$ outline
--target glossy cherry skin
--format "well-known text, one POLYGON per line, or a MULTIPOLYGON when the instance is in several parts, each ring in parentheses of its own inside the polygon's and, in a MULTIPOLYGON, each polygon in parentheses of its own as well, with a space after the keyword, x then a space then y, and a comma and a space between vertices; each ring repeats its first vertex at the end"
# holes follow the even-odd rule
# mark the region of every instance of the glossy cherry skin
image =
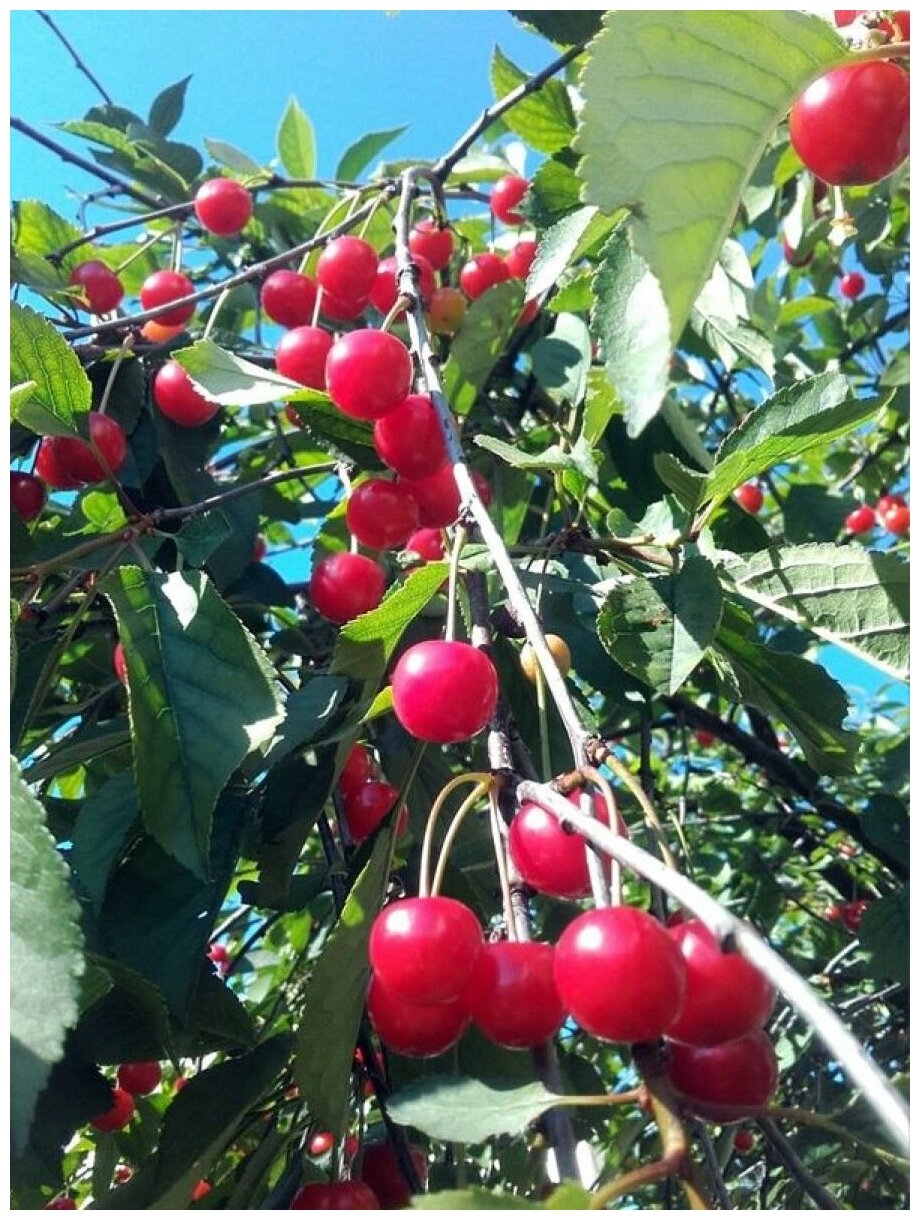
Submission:
POLYGON ((858 934, 864 914, 870 904, 868 900, 862 899, 846 903, 841 908, 840 917, 845 927, 853 934, 858 934))
POLYGON ((134 1096, 146 1095, 152 1092, 159 1084, 162 1078, 162 1073, 159 1062, 154 1061, 123 1063, 119 1068, 117 1074, 117 1082, 120 1087, 134 1096))
POLYGON ((506 265, 512 278, 526 280, 537 253, 538 243, 532 240, 526 240, 518 243, 505 257, 506 265))
POLYGON ((380 479, 369 479, 355 488, 348 497, 346 508, 346 522, 350 531, 362 546, 377 550, 402 546, 419 524, 419 508, 417 502, 404 485, 380 479))
MULTIPOLYGON (((371 780, 343 796, 343 810, 345 821, 352 838, 356 844, 361 843, 375 831, 394 806, 399 794, 396 788, 383 781, 371 780)), ((405 833, 408 822, 408 811, 403 805, 398 817, 397 835, 405 833)))
POLYGON ((432 219, 426 219, 418 222, 410 232, 408 244, 412 255, 424 258, 435 271, 444 269, 450 262, 454 249, 454 240, 452 231, 446 227, 440 229, 432 219))
POLYGON ((491 287, 510 278, 511 274, 506 262, 501 256, 491 253, 482 253, 473 256, 461 269, 459 277, 460 288, 470 300, 475 300, 491 287))
POLYGON ((376 773, 376 764, 370 751, 364 745, 356 744, 351 747, 346 758, 339 776, 338 782, 339 790, 346 799, 350 794, 358 790, 374 778, 376 773))
POLYGON ((871 184, 891 174, 907 157, 909 150, 909 77, 900 66, 891 61, 878 60, 847 65, 833 70, 816 80, 793 105, 789 120, 789 131, 793 146, 806 167, 827 183, 834 185, 871 184))
POLYGON ((679 1015, 664 1032, 669 1039, 697 1046, 711 1046, 734 1040, 762 1028, 772 1012, 776 994, 774 988, 758 969, 736 952, 722 953, 715 938, 700 920, 690 919, 667 930, 682 954, 686 969, 687 982, 683 1005, 679 1015))
POLYGON ((262 286, 260 293, 261 306, 271 320, 286 327, 308 326, 312 323, 318 291, 316 283, 310 276, 288 269, 281 269, 270 274, 262 286))
POLYGON ((374 425, 374 447, 385 464, 406 479, 422 479, 441 468, 448 460, 446 446, 430 395, 411 394, 374 425))
POLYGON ((626 906, 593 909, 579 916, 566 927, 556 946, 554 975, 560 998, 572 1018, 587 1032, 603 1040, 628 1043, 658 1039, 677 1016, 683 1002, 687 973, 680 952, 664 927, 644 911, 626 906))
POLYGON ((554 950, 552 945, 535 942, 509 942, 487 943, 481 952, 465 992, 464 1000, 473 1022, 489 1040, 510 1049, 521 1049, 538 1046, 556 1035, 566 1015, 554 979, 554 950))
POLYGON ((443 536, 440 529, 423 528, 414 532, 406 541, 405 549, 414 553, 426 561, 437 561, 445 558, 445 550, 443 536))
POLYGON ((695 1103, 695 1108, 705 1109, 706 1104, 729 1107, 742 1113, 766 1104, 775 1090, 778 1080, 778 1065, 772 1042, 762 1029, 742 1038, 711 1047, 695 1047, 677 1043, 668 1043, 669 1058, 668 1073, 675 1087, 695 1103))
POLYGON ((211 1193, 212 1187, 210 1183, 205 1179, 201 1179, 196 1183, 191 1192, 190 1199, 193 1203, 199 1201, 211 1193))
POLYGON ((333 1183, 310 1183, 300 1188, 292 1199, 290 1209, 301 1210, 380 1210, 380 1203, 370 1187, 359 1180, 333 1183))
POLYGON ((419 507, 419 522, 423 527, 438 528, 451 525, 459 515, 461 498, 452 467, 448 464, 443 464, 433 473, 417 479, 406 479, 400 478, 399 482, 412 494, 419 507))
POLYGON ((444 744, 462 741, 474 736, 484 728, 494 713, 498 696, 498 680, 494 665, 484 652, 464 642, 431 640, 412 645, 400 658, 392 675, 393 708, 398 720, 410 735, 422 740, 444 744))
POLYGON ((41 515, 46 499, 46 490, 39 478, 25 472, 10 471, 10 504, 23 521, 29 522, 41 515))
POLYGON ((751 1151, 755 1143, 755 1136, 748 1128, 742 1128, 735 1133, 732 1143, 734 1150, 740 1153, 745 1154, 751 1151))
POLYGON ((198 427, 210 421, 220 410, 219 404, 206 398, 194 385, 185 369, 176 361, 170 360, 157 371, 153 381, 153 398, 160 412, 174 423, 182 427, 198 427))
POLYGON ((102 482, 118 472, 124 462, 127 452, 127 444, 124 432, 116 420, 99 412, 90 412, 88 416, 89 434, 93 445, 104 460, 105 466, 87 442, 75 438, 65 437, 57 438, 57 459, 72 478, 87 483, 102 482))
POLYGON ((876 516, 879 524, 884 526, 886 517, 895 509, 907 506, 906 500, 899 494, 888 493, 881 496, 877 502, 875 508, 876 516))
POLYGON ((884 527, 888 533, 897 536, 901 536, 908 533, 910 529, 910 507, 905 505, 893 509, 884 516, 884 527))
MULTIPOLYGON (((370 294, 370 301, 378 311, 386 316, 396 303, 398 295, 397 272, 397 261, 394 255, 379 261, 374 282, 370 294)), ((423 305, 427 305, 436 287, 435 273, 428 261, 420 256, 415 256, 414 260, 419 272, 418 284, 420 297, 423 305)), ((404 310, 398 316, 404 316, 404 310)))
POLYGON ((88 260, 74 268, 69 277, 69 284, 82 286, 91 312, 98 315, 107 313, 115 309, 123 299, 124 289, 119 277, 102 260, 88 260))
POLYGON ((317 564, 310 579, 308 589, 310 598, 318 612, 335 623, 344 623, 375 608, 382 600, 386 582, 385 574, 378 564, 366 556, 349 553, 329 555, 317 564))
MULTIPOLYGON (((389 1140, 365 1143, 358 1180, 365 1182, 373 1191, 383 1209, 391 1210, 409 1208, 412 1194, 401 1170, 395 1148, 389 1140)), ((428 1178, 428 1162, 424 1149, 411 1143, 408 1147, 409 1156, 422 1189, 426 1190, 428 1178)))
POLYGON ((116 676, 123 686, 126 686, 128 678, 126 660, 124 648, 120 641, 115 646, 113 653, 113 666, 116 676))
POLYGON ((356 418, 374 420, 383 416, 406 398, 411 390, 412 362, 408 350, 402 342, 391 334, 373 330, 358 330, 346 334, 334 344, 327 358, 325 372, 326 389, 335 404, 345 413, 356 418))
POLYGON ((518 175, 511 174, 504 177, 494 184, 490 198, 490 206, 494 216, 505 223, 511 225, 523 223, 525 218, 522 214, 514 210, 524 197, 529 189, 529 184, 528 180, 518 175))
POLYGON ((436 334, 452 336, 460 329, 468 309, 467 299, 462 292, 455 288, 446 286, 435 289, 428 304, 428 320, 431 331, 436 334))
POLYGON ((763 493, 757 483, 746 483, 735 490, 734 497, 739 506, 751 514, 756 514, 761 510, 764 500, 763 493))
POLYGON ((335 1139, 332 1133, 328 1131, 323 1131, 315 1133, 311 1138, 308 1145, 308 1152, 311 1157, 320 1157, 326 1155, 334 1147, 335 1139))
POLYGON ((165 344, 183 332, 185 328, 184 323, 177 326, 164 326, 155 319, 149 319, 141 328, 141 335, 150 342, 156 344, 165 344))
POLYGON ((693 733, 697 744, 704 748, 710 748, 716 743, 717 739, 716 735, 710 731, 705 729, 698 729, 693 733))
POLYGON ((276 368, 280 374, 303 385, 320 390, 326 389, 325 375, 326 361, 334 343, 333 336, 323 328, 311 326, 297 326, 286 333, 280 341, 275 352, 276 368))
POLYGON ((839 11, 835 10, 833 14, 835 25, 839 28, 844 27, 849 25, 866 10, 847 10, 839 11))
MULTIPOLYGON (((195 288, 191 281, 182 273, 166 270, 152 273, 144 282, 140 291, 140 300, 143 311, 151 310, 183 297, 194 294, 195 288)), ((184 324, 195 314, 195 303, 189 303, 158 315, 156 320, 163 326, 178 326, 184 324)))
POLYGON ((195 197, 194 211, 202 226, 214 235, 229 236, 237 234, 243 229, 253 214, 253 201, 250 192, 239 183, 231 179, 218 177, 205 182, 199 189, 195 197))
MULTIPOLYGON (((509 827, 508 844, 512 859, 525 882, 539 892, 555 897, 575 899, 587 896, 591 888, 584 840, 579 835, 565 831, 556 817, 536 804, 526 803, 519 808, 509 827)), ((598 793, 592 799, 594 814, 603 824, 610 825, 606 802, 598 793)), ((578 809, 580 802, 579 794, 574 793, 567 798, 578 809)), ((625 834, 627 829, 618 815, 620 833, 625 834)))
POLYGON ((90 1120, 90 1125, 99 1131, 108 1132, 119 1130, 128 1125, 135 1114, 135 1105, 133 1097, 129 1092, 117 1086, 113 1091, 112 1103, 109 1109, 90 1120))
POLYGON ((853 272, 843 275, 840 279, 839 284, 841 295, 847 299, 852 300, 856 299, 861 296, 866 286, 866 282, 864 276, 858 272, 853 272))
POLYGON ((316 264, 315 272, 318 283, 333 297, 345 302, 369 297, 377 270, 378 258, 376 251, 369 243, 358 237, 347 235, 333 240, 325 247, 316 264))
POLYGON ((854 535, 871 531, 876 523, 876 515, 873 509, 867 505, 863 505, 848 514, 845 518, 843 527, 846 533, 854 535))
POLYGON ((320 307, 323 315, 328 319, 335 321, 352 321, 362 317, 370 302, 368 296, 352 299, 335 298, 331 293, 323 291, 320 307))
POLYGON ((408 1004, 428 1005, 449 1004, 462 996, 483 945, 482 931, 475 915, 468 907, 454 899, 437 896, 408 898, 389 904, 376 918, 371 929, 368 948, 370 964, 382 988, 408 1004))
POLYGON ((409 1004, 397 993, 383 986, 375 974, 369 985, 367 1000, 368 1014, 376 1032, 384 1046, 395 1053, 416 1058, 427 1058, 442 1054, 458 1042, 470 1024, 470 1015, 463 997, 441 1004, 409 1004))
POLYGON ((77 1205, 75 1200, 68 1196, 59 1196, 45 1205, 45 1210, 77 1210, 77 1205))

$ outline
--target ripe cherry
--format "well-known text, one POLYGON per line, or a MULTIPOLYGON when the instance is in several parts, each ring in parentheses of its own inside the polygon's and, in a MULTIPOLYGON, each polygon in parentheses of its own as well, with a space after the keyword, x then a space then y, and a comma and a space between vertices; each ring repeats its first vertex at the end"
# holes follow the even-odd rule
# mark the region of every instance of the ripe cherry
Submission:
POLYGON ((716 743, 717 739, 716 735, 711 731, 704 729, 697 729, 694 734, 697 744, 704 748, 710 748, 716 743))
POLYGON ((565 1009, 559 996, 554 979, 554 950, 552 945, 535 942, 505 942, 485 944, 477 961, 464 996, 466 1006, 474 1023, 489 1040, 512 1050, 538 1046, 554 1036, 565 1018, 565 1009))
MULTIPOLYGON (((387 782, 370 780, 359 788, 349 791, 343 798, 343 811, 346 824, 354 842, 359 845, 375 831, 394 806, 399 794, 398 790, 387 782)), ((408 811, 403 805, 398 817, 397 836, 404 834, 408 824, 408 811)))
POLYGON ((69 437, 60 437, 57 441, 57 459, 72 478, 82 483, 93 483, 102 482, 118 472, 124 462, 127 452, 127 444, 124 432, 119 423, 110 416, 95 411, 88 414, 88 426, 92 447, 86 441, 69 437))
POLYGON ((445 558, 445 550, 443 536, 440 529, 423 528, 414 532, 406 541, 405 550, 413 552, 422 559, 428 561, 437 561, 445 558))
POLYGON ((764 1027, 775 1003, 775 989, 758 969, 736 952, 721 953, 716 939, 700 920, 690 919, 670 928, 668 933, 683 955, 686 970, 687 982, 683 1005, 677 1019, 664 1031, 669 1039, 698 1046, 710 1046, 736 1039, 764 1027))
POLYGON ((327 358, 334 342, 332 335, 323 328, 306 325, 292 328, 282 337, 275 351, 276 368, 280 374, 303 385, 320 390, 326 389, 325 371, 327 358))
MULTIPOLYGON (((231 963, 229 954, 225 946, 219 943, 215 943, 210 946, 208 956, 211 962, 216 966, 219 973, 225 975, 231 963)), ((177 1088, 179 1088, 179 1082, 177 1082, 177 1088)))
POLYGON ((772 1042, 762 1029, 738 1039, 711 1047, 697 1047, 669 1042, 669 1075, 676 1088, 698 1105, 725 1106, 743 1112, 765 1105, 775 1090, 778 1079, 778 1065, 772 1042))
POLYGON ((471 909, 453 898, 438 896, 408 898, 389 904, 376 918, 371 929, 368 948, 370 964, 382 988, 408 1004, 431 1005, 452 1003, 462 996, 483 944, 483 935, 478 921, 471 909))
POLYGON ((457 1043, 470 1024, 470 1015, 464 997, 440 1004, 408 1004, 397 992, 384 987, 375 974, 371 980, 367 997, 368 1013, 375 1030, 384 1046, 395 1053, 411 1057, 426 1058, 442 1054, 457 1043))
MULTIPOLYGON (((550 633, 545 635, 545 641, 560 673, 564 675, 568 673, 571 667, 571 652, 565 640, 557 635, 550 633)), ((520 662, 521 668, 527 678, 532 684, 536 684, 538 672, 540 668, 535 652, 529 642, 525 642, 520 655, 520 662)))
POLYGON ((364 546, 378 550, 402 546, 419 524, 419 508, 416 500, 403 484, 389 482, 383 479, 372 478, 356 487, 351 493, 346 503, 346 523, 355 538, 364 546))
POLYGON ((449 263, 453 254, 454 246, 453 232, 447 227, 438 227, 434 220, 425 219, 416 223, 409 235, 409 248, 412 254, 424 258, 435 271, 444 269, 449 263))
POLYGON ((428 305, 428 320, 431 331, 437 334, 452 336, 460 329, 467 312, 467 299, 460 290, 450 287, 441 287, 434 290, 428 305))
MULTIPOLYGON (((557 897, 577 899, 590 893, 590 880, 584 840, 577 834, 565 831, 552 813, 533 803, 524 803, 509 826, 508 844, 511 857, 524 881, 538 892, 557 897)), ((594 814, 604 825, 609 825, 609 814, 606 802, 600 794, 595 794, 592 799, 594 814)), ((580 805, 580 794, 576 792, 567 798, 577 809, 580 805)), ((618 826, 621 834, 626 834, 626 827, 618 814, 618 826)))
POLYGON ((120 1087, 134 1096, 148 1095, 160 1084, 162 1073, 159 1062, 154 1061, 123 1063, 119 1068, 117 1074, 117 1082, 120 1087))
POLYGON ((318 612, 335 623, 344 623, 375 608, 382 600, 386 582, 385 574, 378 564, 366 556, 350 553, 329 555, 317 564, 309 581, 308 591, 312 602, 318 612))
POLYGON ((354 321, 363 315, 369 304, 369 295, 353 299, 335 298, 331 293, 324 291, 321 300, 321 311, 326 318, 335 321, 354 321))
POLYGON ((364 745, 356 744, 350 748, 339 776, 338 785, 343 797, 346 798, 372 780, 376 772, 376 764, 370 751, 364 745))
POLYGON ((312 323, 318 290, 315 282, 310 276, 292 270, 282 269, 269 274, 262 287, 260 293, 261 306, 271 320, 286 327, 306 326, 312 323))
POLYGON ((57 436, 47 436, 41 440, 36 456, 34 471, 43 483, 55 490, 73 490, 81 486, 80 480, 74 478, 62 463, 59 450, 59 442, 64 438, 57 436))
POLYGON ((124 295, 124 288, 118 276, 102 260, 88 260, 74 268, 69 277, 69 284, 82 286, 91 313, 99 315, 110 312, 118 306, 124 295))
POLYGON ((753 1149, 755 1142, 755 1137, 752 1131, 747 1128, 741 1128, 735 1132, 732 1143, 734 1150, 745 1155, 753 1149))
POLYGON ((683 958, 665 928, 644 911, 626 906, 598 908, 580 915, 566 927, 556 946, 554 974, 561 1001, 576 1022, 587 1032, 607 1041, 636 1042, 658 1038, 677 1016, 682 1005, 686 983, 686 971, 683 958))
POLYGON ((781 245, 784 257, 789 266, 799 268, 806 266, 812 262, 814 257, 814 252, 810 250, 805 252, 801 252, 795 248, 784 234, 781 237, 781 245))
POLYGON ((888 493, 881 496, 875 506, 875 511, 878 522, 881 526, 885 527, 885 518, 895 509, 907 506, 906 500, 899 494, 888 493))
POLYGON ((510 278, 510 271, 502 256, 488 252, 475 255, 462 267, 459 276, 459 286, 470 300, 475 300, 491 287, 510 278))
POLYGON ((905 505, 893 509, 884 516, 884 527, 891 535, 902 536, 910 531, 910 507, 905 505))
POLYGON ((536 299, 526 301, 516 321, 516 326, 519 327, 527 325, 533 321, 538 316, 540 309, 540 302, 536 299))
POLYGON ((210 421, 220 409, 220 405, 204 396, 194 385, 184 367, 174 360, 169 360, 157 372, 153 381, 153 398, 160 412, 177 425, 183 427, 198 427, 210 421))
POLYGON ((356 330, 345 335, 334 344, 327 357, 325 373, 326 387, 334 403, 346 414, 361 419, 378 419, 394 408, 407 397, 411 389, 412 361, 406 346, 392 334, 374 330, 356 330))
MULTIPOLYGON (((387 315, 396 303, 398 295, 397 272, 397 260, 393 255, 379 262, 370 294, 370 301, 380 313, 387 315)), ((419 270, 419 292, 423 305, 427 305, 436 287, 435 273, 429 262, 420 256, 415 256, 414 260, 419 270)), ((401 311, 398 317, 403 317, 406 311, 401 311)))
POLYGON ((41 515, 46 499, 46 490, 39 478, 25 472, 10 471, 10 501, 13 508, 23 521, 29 522, 41 515))
POLYGON ((839 284, 841 295, 847 299, 854 300, 858 298, 864 292, 866 285, 865 277, 860 272, 852 272, 843 275, 840 279, 839 284))
POLYGON ((526 240, 518 243, 505 257, 506 265, 512 278, 526 280, 537 253, 538 243, 532 240, 526 240))
POLYGON ((71 1196, 63 1195, 55 1198, 45 1205, 45 1210, 77 1210, 77 1203, 71 1196))
POLYGON ((259 563, 264 559, 267 553, 268 547, 266 540, 262 535, 257 535, 253 543, 251 559, 253 563, 259 563))
POLYGON ((377 420, 374 426, 374 447, 385 464, 407 479, 420 479, 436 471, 447 462, 448 458, 445 442, 430 395, 411 394, 382 418, 377 420))
POLYGON ((843 527, 846 533, 854 535, 870 532, 876 524, 876 515, 873 509, 867 505, 863 505, 850 513, 845 517, 843 527))
POLYGON ((207 231, 220 236, 230 236, 239 233, 246 225, 253 213, 253 200, 249 191, 241 184, 231 179, 218 177, 205 182, 199 189, 195 197, 194 210, 197 218, 207 231))
POLYGON ((392 681, 393 710, 405 730, 417 739, 445 744, 466 740, 480 732, 493 715, 498 697, 498 680, 494 665, 485 653, 469 644, 457 641, 429 640, 413 645, 400 658, 393 672, 392 681))
POLYGON ((870 904, 868 900, 862 899, 846 903, 842 906, 840 917, 845 927, 854 935, 859 932, 863 916, 870 904))
POLYGON ((821 179, 833 185, 857 185, 874 183, 892 173, 907 157, 909 150, 909 77, 899 65, 891 61, 878 60, 846 65, 829 72, 811 84, 792 107, 789 120, 790 137, 794 148, 806 166, 821 179))
POLYGON ((369 243, 358 237, 347 235, 333 240, 325 247, 318 260, 315 271, 317 281, 332 297, 343 302, 352 302, 369 297, 379 263, 377 253, 369 243))
POLYGON ((520 224, 524 222, 525 218, 522 214, 514 210, 524 197, 529 189, 529 184, 528 180, 518 175, 511 174, 501 178, 493 187, 490 198, 490 205, 493 215, 499 220, 509 225, 520 224))
POLYGON ((847 26, 853 23, 865 10, 849 10, 839 11, 835 10, 833 14, 835 25, 839 28, 847 26))
MULTIPOLYGON (((150 310, 195 293, 194 284, 183 273, 167 270, 160 270, 147 277, 140 290, 140 300, 143 311, 150 310)), ((187 322, 195 313, 195 303, 190 303, 165 312, 157 316, 157 321, 163 326, 178 326, 187 322)))
POLYGON ((444 464, 433 473, 417 479, 402 479, 398 480, 412 494, 419 506, 419 522, 424 527, 438 528, 451 525, 459 515, 461 498, 452 467, 448 464, 444 464))
POLYGON ((212 1192, 212 1188, 210 1183, 206 1179, 201 1179, 196 1183, 191 1192, 190 1197, 191 1202, 198 1202, 212 1192))
MULTIPOLYGON (((359 1179, 371 1188, 378 1199, 381 1208, 389 1210, 408 1208, 411 1202, 411 1193, 401 1169, 395 1147, 389 1140, 365 1144, 359 1175, 359 1179)), ((424 1149, 411 1143, 408 1147, 409 1156, 422 1189, 426 1189, 428 1177, 428 1162, 424 1149)))
POLYGON ((734 494, 734 498, 741 508, 752 515, 757 513, 761 510, 764 500, 763 492, 757 483, 751 482, 737 488, 734 494))
POLYGON ((90 1120, 90 1125, 99 1131, 108 1132, 119 1130, 128 1125, 134 1116, 135 1106, 133 1096, 125 1089, 117 1087, 113 1090, 112 1103, 109 1109, 90 1120))
POLYGON ((332 1133, 328 1131, 321 1131, 313 1135, 310 1140, 308 1146, 308 1152, 311 1157, 320 1157, 325 1155, 330 1152, 334 1145, 335 1139, 332 1133))

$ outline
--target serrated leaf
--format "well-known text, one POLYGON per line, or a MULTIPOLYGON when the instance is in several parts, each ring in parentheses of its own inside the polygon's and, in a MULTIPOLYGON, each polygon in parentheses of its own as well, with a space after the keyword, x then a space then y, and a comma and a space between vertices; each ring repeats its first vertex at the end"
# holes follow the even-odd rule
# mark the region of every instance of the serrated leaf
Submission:
POLYGON ((480 1144, 493 1135, 520 1135, 540 1116, 559 1102, 560 1097, 536 1082, 520 1087, 503 1089, 469 1077, 433 1076, 421 1080, 391 1096, 388 1106, 391 1116, 400 1124, 417 1128, 432 1138, 452 1142, 480 1144))
POLYGON ((354 142, 345 152, 340 159, 334 175, 335 179, 342 181, 354 181, 377 155, 391 143, 408 130, 408 124, 395 128, 367 133, 354 142))
POLYGON ((591 363, 591 339, 585 321, 571 314, 562 314, 557 319, 552 332, 540 338, 530 349, 533 374, 553 401, 578 407, 582 404, 587 388, 587 378, 591 363))
POLYGON ((467 414, 472 408, 515 328, 523 303, 522 285, 515 281, 507 281, 493 286, 472 302, 451 344, 451 353, 443 371, 443 390, 452 408, 458 416, 467 414))
POLYGON ((547 229, 578 209, 581 202, 579 180, 568 161, 563 162, 561 154, 544 162, 533 175, 527 201, 527 215, 538 229, 547 229))
POLYGON ((34 382, 34 388, 29 397, 23 400, 24 390, 17 397, 14 418, 39 435, 80 435, 79 421, 90 409, 92 394, 91 384, 81 365, 79 358, 50 322, 32 309, 13 303, 11 307, 10 346, 10 384, 16 386, 34 382))
POLYGON ((287 395, 297 394, 303 387, 271 370, 262 368, 227 351, 209 339, 202 339, 174 353, 173 358, 184 368, 200 391, 208 398, 225 406, 254 406, 278 401, 287 395))
POLYGON ((79 980, 83 970, 83 941, 79 926, 79 911, 69 890, 67 869, 45 825, 45 811, 23 782, 17 761, 11 758, 10 835, 10 996, 12 1135, 14 1151, 20 1152, 26 1144, 34 1108, 51 1069, 63 1053, 65 1032, 77 1021, 79 980))
POLYGON ((449 1190, 426 1193, 412 1197, 410 1206, 414 1209, 425 1210, 538 1210, 539 1205, 520 1196, 476 1187, 463 1189, 449 1190))
POLYGON ((622 205, 632 209, 635 247, 659 282, 670 319, 670 338, 676 344, 734 220, 739 199, 766 146, 796 97, 812 80, 844 58, 844 44, 825 19, 794 11, 661 11, 648 9, 606 13, 601 32, 592 42, 580 83, 585 100, 575 149, 582 157, 578 172, 584 183, 583 200, 610 214, 622 205))
POLYGON ((905 884, 903 888, 870 902, 863 914, 859 928, 859 941, 868 951, 870 958, 868 969, 872 978, 892 979, 907 984, 910 980, 910 923, 909 884, 905 884))
POLYGON ((238 173, 248 175, 262 172, 261 165, 246 153, 227 142, 215 139, 205 138, 203 142, 206 150, 217 163, 238 173))
POLYGON ((373 426, 368 422, 346 415, 317 392, 305 389, 287 399, 296 412, 300 426, 310 439, 331 456, 341 458, 356 465, 361 469, 372 469, 380 466, 380 459, 373 445, 373 426))
POLYGON ((125 566, 105 580, 102 590, 112 603, 125 651, 137 782, 144 826, 161 847, 197 876, 206 878, 212 816, 218 796, 243 758, 271 736, 282 715, 270 665, 254 639, 218 595, 207 577, 201 572, 162 574, 125 566))
POLYGON ((315 138, 312 124, 293 96, 289 101, 279 126, 277 134, 277 149, 283 166, 292 178, 309 179, 314 176, 316 164, 316 151, 315 138))
POLYGON ((700 556, 691 556, 674 575, 635 578, 624 582, 609 593, 598 618, 598 636, 614 660, 631 674, 661 693, 673 695, 697 666, 714 640, 721 616, 722 598, 718 578, 712 565, 700 556))
POLYGON ((524 23, 531 26, 548 39, 564 45, 574 44, 590 38, 600 27, 602 10, 591 11, 579 10, 511 10, 512 16, 524 23))
MULTIPOLYGON (((32 274, 45 279, 59 289, 66 285, 66 278, 56 266, 46 260, 46 256, 82 236, 81 230, 56 212, 43 201, 27 199, 13 203, 13 250, 32 274)), ((86 246, 82 246, 63 257, 61 267, 69 269, 86 258, 86 246)))
POLYGON ((232 535, 232 525, 225 515, 218 510, 213 510, 188 519, 174 536, 174 540, 186 563, 193 567, 202 567, 218 547, 232 535))
MULTIPOLYGON (((451 184, 467 182, 494 182, 509 173, 511 167, 505 158, 485 152, 472 151, 455 163, 446 181, 451 184)), ((414 162, 396 162, 386 167, 391 176, 395 176, 406 168, 419 163, 414 162)), ((424 167, 426 163, 420 163, 424 167)))
POLYGON ((150 108, 147 126, 162 137, 169 135, 181 118, 183 112, 186 90, 192 76, 187 76, 178 82, 164 89, 154 100, 150 108))
POLYGON ((595 207, 584 207, 558 221, 541 236, 536 255, 528 274, 526 297, 532 298, 541 294, 556 284, 572 258, 577 247, 592 221, 598 214, 595 207))
MULTIPOLYGON (((575 119, 565 85, 555 79, 544 82, 539 90, 525 97, 503 114, 503 119, 508 128, 520 136, 535 150, 549 154, 570 146, 575 133, 575 119)), ((530 78, 519 68, 496 46, 493 51, 490 72, 492 86, 497 99, 501 99, 530 78)))
POLYGON ((330 739, 342 718, 349 685, 346 679, 324 675, 318 675, 311 678, 298 690, 290 693, 285 704, 285 716, 266 752, 254 765, 260 770, 273 767, 293 751, 308 745, 315 745, 330 739))
POLYGON ((581 437, 570 450, 564 450, 558 445, 554 445, 539 453, 528 453, 518 447, 486 435, 477 435, 474 439, 475 444, 499 457, 516 469, 561 471, 566 470, 577 470, 592 482, 598 478, 597 462, 585 438, 581 437))
POLYGON ((72 862, 78 886, 98 911, 102 904, 107 883, 112 870, 124 847, 131 828, 139 818, 139 803, 136 785, 130 770, 113 775, 100 789, 85 799, 76 820, 72 836, 73 848, 72 862))

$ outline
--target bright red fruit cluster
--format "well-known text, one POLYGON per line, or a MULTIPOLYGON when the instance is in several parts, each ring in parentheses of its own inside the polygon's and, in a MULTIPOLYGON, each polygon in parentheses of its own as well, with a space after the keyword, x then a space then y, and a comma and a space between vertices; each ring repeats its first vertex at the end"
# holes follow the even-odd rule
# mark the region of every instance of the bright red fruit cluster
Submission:
MULTIPOLYGON (((359 743, 350 748, 339 777, 339 789, 342 799, 343 813, 349 833, 356 844, 360 843, 374 832, 393 808, 398 797, 398 790, 380 777, 376 761, 368 748, 359 743)), ((398 817, 398 835, 402 835, 408 827, 408 810, 403 805, 398 817)))
POLYGON ((97 1130, 104 1132, 113 1132, 121 1129, 130 1123, 135 1113, 135 1105, 133 1095, 123 1087, 117 1087, 113 1090, 111 1107, 90 1120, 90 1125, 97 1130))
POLYGON ((225 178, 214 178, 203 184, 197 192, 194 203, 194 211, 201 224, 211 233, 221 236, 230 236, 239 234, 253 214, 253 203, 251 193, 238 182, 225 178))
POLYGON ((96 411, 88 414, 89 442, 74 437, 46 436, 40 442, 35 461, 35 473, 42 482, 57 490, 74 490, 86 484, 99 483, 118 473, 127 455, 127 443, 124 431, 115 419, 96 411))
POLYGON ((122 1064, 119 1068, 117 1074, 117 1085, 133 1096, 140 1096, 149 1094, 158 1086, 162 1078, 162 1073, 159 1063, 155 1061, 147 1061, 122 1064))
POLYGON ((874 508, 868 505, 863 505, 849 513, 844 519, 843 528, 848 535, 866 534, 876 526, 897 537, 910 532, 910 507, 901 495, 889 493, 880 497, 874 508))
POLYGON ((82 288, 91 312, 98 315, 108 313, 116 309, 124 295, 124 288, 118 276, 106 264, 99 260, 88 260, 75 267, 69 277, 69 283, 82 288))

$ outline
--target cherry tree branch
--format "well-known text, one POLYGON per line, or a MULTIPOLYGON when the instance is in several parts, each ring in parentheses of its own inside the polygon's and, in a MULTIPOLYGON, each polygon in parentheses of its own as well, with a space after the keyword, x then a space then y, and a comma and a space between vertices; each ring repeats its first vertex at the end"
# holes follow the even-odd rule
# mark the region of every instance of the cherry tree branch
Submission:
POLYGON ((71 43, 47 12, 40 10, 36 10, 37 16, 43 20, 71 55, 78 70, 83 73, 100 94, 107 105, 113 105, 113 100, 99 80, 90 70, 71 43))

